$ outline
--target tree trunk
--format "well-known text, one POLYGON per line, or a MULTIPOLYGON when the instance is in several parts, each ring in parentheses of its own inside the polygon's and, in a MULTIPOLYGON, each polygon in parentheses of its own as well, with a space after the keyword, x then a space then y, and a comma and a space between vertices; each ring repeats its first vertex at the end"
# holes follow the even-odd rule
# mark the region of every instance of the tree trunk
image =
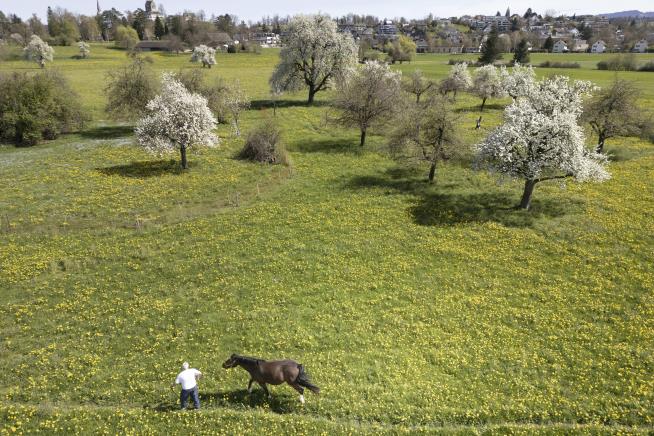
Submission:
POLYGON ((453 101, 456 101, 457 92, 456 88, 453 92, 453 101))
POLYGON ((361 130, 360 141, 360 146, 364 146, 366 137, 366 130, 364 129, 361 130))
POLYGON ((420 100, 421 94, 416 94, 416 103, 419 104, 420 102, 420 100))
POLYGON ((310 86, 309 89, 308 104, 313 104, 316 91, 313 86, 310 86))
POLYGON ((428 179, 430 184, 432 184, 434 179, 436 168, 436 162, 433 162, 431 165, 429 174, 428 179))
POLYGON ((485 101, 486 103, 487 98, 483 98, 480 110, 482 113, 485 105, 485 101))
POLYGON ((186 152, 186 147, 185 145, 181 145, 180 147, 181 159, 181 165, 184 170, 188 169, 187 157, 186 152))
POLYGON ((603 153, 604 143, 605 143, 605 139, 603 135, 600 135, 598 141, 597 147, 596 148, 596 152, 599 153, 603 153))
POLYGON ((536 180, 525 180, 525 185, 523 195, 519 206, 521 209, 528 210, 530 207, 531 198, 534 190, 534 188, 537 182, 536 180))

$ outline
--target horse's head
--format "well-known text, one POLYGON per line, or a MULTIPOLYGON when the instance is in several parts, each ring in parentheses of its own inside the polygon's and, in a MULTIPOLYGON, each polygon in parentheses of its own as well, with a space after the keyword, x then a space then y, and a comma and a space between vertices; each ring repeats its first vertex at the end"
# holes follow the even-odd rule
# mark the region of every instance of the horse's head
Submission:
POLYGON ((235 367, 238 365, 237 356, 236 354, 232 354, 223 364, 222 367, 226 369, 235 367))

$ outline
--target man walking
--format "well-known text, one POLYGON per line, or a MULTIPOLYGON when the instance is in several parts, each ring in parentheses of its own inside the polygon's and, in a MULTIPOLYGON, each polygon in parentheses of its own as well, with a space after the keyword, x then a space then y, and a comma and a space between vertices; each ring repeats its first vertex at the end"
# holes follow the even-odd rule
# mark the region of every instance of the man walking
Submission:
POLYGON ((181 409, 184 410, 187 406, 189 396, 191 396, 193 402, 196 410, 200 409, 199 393, 198 388, 197 381, 202 377, 202 373, 198 370, 194 368, 189 368, 189 362, 184 362, 182 366, 182 371, 177 376, 174 383, 171 384, 171 390, 177 384, 181 384, 181 391, 180 395, 181 409))

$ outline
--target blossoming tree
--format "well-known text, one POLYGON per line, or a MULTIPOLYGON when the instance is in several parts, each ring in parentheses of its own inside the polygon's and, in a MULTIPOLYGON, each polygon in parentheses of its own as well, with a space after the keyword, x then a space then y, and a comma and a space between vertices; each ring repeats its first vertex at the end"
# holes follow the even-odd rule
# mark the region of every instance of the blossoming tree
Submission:
POLYGON ((453 99, 456 100, 457 91, 467 91, 472 85, 472 78, 467 69, 467 63, 464 62, 453 65, 447 78, 442 81, 440 87, 441 92, 446 96, 449 92, 453 92, 453 99))
POLYGON ((472 88, 472 92, 483 100, 479 111, 483 111, 487 98, 503 98, 506 94, 501 78, 495 66, 489 64, 481 67, 476 70, 474 76, 472 88))
POLYGON ((47 61, 51 62, 53 59, 54 49, 51 47, 38 36, 33 34, 30 41, 24 49, 24 54, 26 59, 38 63, 41 68, 45 68, 45 62, 47 61))
POLYGON ((357 126, 360 130, 360 147, 365 144, 367 129, 374 123, 392 114, 398 106, 398 102, 401 98, 401 73, 390 70, 387 64, 374 61, 368 61, 359 69, 344 83, 339 86, 333 105, 339 113, 336 118, 337 123, 347 126, 357 126))
POLYGON ((212 48, 205 45, 200 45, 195 47, 193 51, 191 61, 194 62, 201 62, 203 67, 211 68, 212 66, 216 64, 215 55, 215 49, 212 48))
POLYGON ((516 63, 512 69, 508 70, 506 67, 502 66, 499 72, 505 92, 514 99, 515 99, 521 96, 525 96, 531 93, 532 89, 535 85, 535 78, 536 76, 534 70, 531 66, 523 66, 518 63, 516 63))
POLYGON ((80 58, 85 59, 89 56, 90 52, 90 45, 83 41, 78 42, 78 46, 80 53, 80 58))
POLYGON ((539 82, 527 81, 522 89, 530 89, 528 94, 518 98, 505 109, 505 122, 497 128, 482 142, 478 146, 478 165, 511 177, 522 179, 526 182, 519 208, 529 209, 534 188, 537 183, 548 180, 574 177, 578 182, 591 181, 602 181, 611 177, 605 168, 606 158, 586 148, 584 131, 578 122, 582 109, 582 97, 591 91, 591 83, 584 81, 570 82, 568 77, 556 76, 539 82))
POLYGON ((342 82, 352 70, 357 61, 357 46, 349 34, 339 33, 335 22, 326 15, 297 15, 289 22, 287 31, 288 35, 280 54, 280 61, 277 65, 270 80, 271 87, 285 91, 297 91, 305 88, 309 88, 308 103, 312 103, 316 93, 329 88, 333 81, 342 82))
POLYGON ((216 126, 216 120, 207 105, 207 100, 200 95, 191 93, 169 73, 164 73, 162 80, 162 92, 148 103, 146 116, 138 122, 135 132, 139 143, 149 151, 156 153, 174 152, 179 149, 181 156, 181 165, 183 169, 188 169, 186 153, 188 148, 192 146, 214 146, 218 144, 218 139, 213 132, 216 126))

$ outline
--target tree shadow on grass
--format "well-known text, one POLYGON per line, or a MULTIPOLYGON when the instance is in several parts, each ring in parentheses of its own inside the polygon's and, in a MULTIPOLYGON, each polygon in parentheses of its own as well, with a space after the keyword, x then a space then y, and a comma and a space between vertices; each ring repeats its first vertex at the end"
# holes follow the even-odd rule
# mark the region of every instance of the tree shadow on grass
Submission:
POLYGON ((85 130, 80 132, 80 136, 90 139, 115 139, 130 136, 133 134, 134 130, 133 126, 121 125, 116 126, 105 126, 97 127, 85 130))
POLYGON ((95 168, 102 174, 110 176, 117 175, 130 178, 144 178, 155 177, 165 175, 178 175, 183 173, 180 163, 173 159, 168 160, 146 161, 133 162, 129 164, 109 167, 95 168))
POLYGON ((351 141, 340 139, 324 139, 314 140, 308 139, 301 142, 294 143, 289 146, 289 150, 307 153, 329 153, 352 154, 358 154, 362 152, 364 147, 359 146, 357 141, 354 137, 351 141))
POLYGON ((427 226, 447 226, 459 224, 495 222, 508 227, 532 227, 540 218, 555 218, 577 211, 581 203, 568 197, 556 200, 539 198, 536 190, 529 212, 516 208, 522 191, 508 192, 455 192, 460 185, 456 182, 441 182, 431 185, 426 181, 424 175, 417 173, 415 169, 398 167, 390 169, 380 175, 354 177, 344 186, 349 189, 370 188, 386 188, 386 194, 393 193, 411 194, 416 197, 415 203, 407 209, 415 224, 427 226))
POLYGON ((420 197, 416 204, 409 208, 409 213, 416 224, 427 226, 446 226, 464 223, 475 223, 496 222, 508 227, 531 227, 539 219, 544 217, 551 218, 563 216, 570 211, 571 200, 565 202, 534 198, 529 212, 515 208, 519 197, 519 193, 513 194, 492 192, 486 193, 440 193, 427 194, 420 197))
MULTIPOLYGON (((280 108, 301 107, 322 107, 330 105, 329 101, 315 101, 310 104, 305 100, 279 100, 276 102, 276 106, 279 110, 280 108)), ((256 110, 269 109, 273 109, 275 106, 275 102, 272 100, 253 100, 250 105, 251 109, 256 110)))
MULTIPOLYGON (((289 397, 287 393, 281 392, 276 393, 271 390, 272 397, 268 399, 261 388, 255 388, 252 393, 248 393, 246 389, 235 390, 231 391, 219 391, 199 394, 201 409, 207 408, 211 409, 215 408, 250 409, 262 408, 266 407, 273 412, 280 414, 285 414, 295 412, 299 403, 297 396, 289 397)), ((164 413, 168 412, 181 411, 178 401, 172 401, 162 402, 156 405, 144 405, 143 409, 149 409, 164 413)), ((189 399, 189 410, 193 410, 193 404, 189 399)))

